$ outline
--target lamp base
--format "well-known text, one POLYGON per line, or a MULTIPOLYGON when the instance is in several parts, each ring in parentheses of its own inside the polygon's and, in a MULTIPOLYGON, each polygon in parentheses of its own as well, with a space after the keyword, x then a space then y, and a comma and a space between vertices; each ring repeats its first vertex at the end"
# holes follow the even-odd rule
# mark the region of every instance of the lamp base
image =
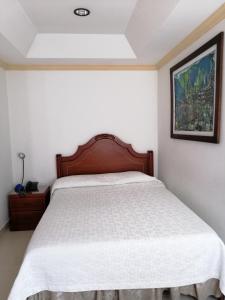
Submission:
POLYGON ((16 193, 23 193, 25 190, 24 186, 22 184, 18 184, 14 187, 16 188, 14 189, 16 193))

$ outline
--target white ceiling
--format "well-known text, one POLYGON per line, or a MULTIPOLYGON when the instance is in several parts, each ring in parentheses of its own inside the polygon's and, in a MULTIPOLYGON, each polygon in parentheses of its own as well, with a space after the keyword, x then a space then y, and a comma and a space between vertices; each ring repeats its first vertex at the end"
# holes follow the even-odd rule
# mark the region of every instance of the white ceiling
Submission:
POLYGON ((135 7, 137 0, 18 0, 40 33, 76 33, 101 34, 124 33, 135 7), (76 17, 73 13, 74 9, 78 7, 83 7, 88 8, 91 12, 90 16, 86 17, 76 17))
POLYGON ((75 57, 78 59, 86 58, 89 59, 105 59, 118 58, 120 59, 125 58, 135 59, 136 57, 134 53, 127 40, 123 34, 64 34, 60 33, 50 34, 46 33, 36 35, 35 39, 30 48, 27 54, 27 58, 53 58, 57 59, 60 58, 62 59, 66 57, 71 59, 75 57))
POLYGON ((54 63, 82 64, 86 63, 101 64, 155 64, 193 30, 223 4, 225 0, 0 0, 0 59, 10 63, 25 64, 54 63), (73 14, 73 10, 78 7, 85 7, 91 10, 91 15, 87 17, 78 17, 73 14))

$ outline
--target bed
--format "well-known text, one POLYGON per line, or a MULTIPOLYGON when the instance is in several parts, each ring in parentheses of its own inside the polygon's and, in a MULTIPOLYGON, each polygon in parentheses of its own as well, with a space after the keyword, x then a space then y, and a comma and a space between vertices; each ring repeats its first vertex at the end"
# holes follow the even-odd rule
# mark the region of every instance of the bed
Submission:
POLYGON ((189 294, 201 300, 206 300, 209 294, 222 299, 225 292, 225 248, 223 243, 214 231, 170 192, 166 188, 162 182, 153 177, 153 151, 141 154, 133 150, 132 146, 109 134, 102 134, 94 137, 87 144, 80 146, 74 155, 65 157, 61 155, 56 155, 57 179, 53 186, 50 204, 33 235, 27 250, 21 267, 8 300, 40 300, 55 299, 70 300, 75 299, 94 300, 125 300, 144 299, 161 300, 164 292, 170 291, 172 299, 179 300, 181 294, 189 294))

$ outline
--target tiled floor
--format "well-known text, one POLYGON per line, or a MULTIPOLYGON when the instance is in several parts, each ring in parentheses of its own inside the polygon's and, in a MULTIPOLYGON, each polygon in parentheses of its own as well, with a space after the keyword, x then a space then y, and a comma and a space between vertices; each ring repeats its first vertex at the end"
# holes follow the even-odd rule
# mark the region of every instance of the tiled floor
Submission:
POLYGON ((32 234, 32 231, 11 232, 7 229, 0 232, 0 300, 7 300, 8 295, 14 280, 21 264, 25 250, 32 234))
MULTIPOLYGON (((7 300, 8 295, 14 280, 21 264, 23 257, 25 251, 28 243, 32 235, 32 231, 27 231, 11 232, 7 229, 0 232, 0 300, 7 300)), ((182 297, 182 300, 189 300, 194 298, 182 297)), ((170 300, 168 298, 163 300, 170 300)))

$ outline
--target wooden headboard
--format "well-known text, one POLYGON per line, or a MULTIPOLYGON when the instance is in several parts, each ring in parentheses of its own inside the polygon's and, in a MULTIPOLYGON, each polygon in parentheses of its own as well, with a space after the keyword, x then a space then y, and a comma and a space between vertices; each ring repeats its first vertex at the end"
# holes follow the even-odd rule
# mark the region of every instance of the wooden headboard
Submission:
POLYGON ((59 154, 56 155, 57 173, 57 178, 73 175, 84 174, 89 174, 110 173, 128 171, 140 171, 149 175, 153 176, 154 172, 153 167, 153 151, 149 151, 144 154, 135 152, 131 145, 123 142, 115 136, 110 134, 101 134, 94 137, 84 145, 79 146, 76 152, 70 156, 63 156, 59 154))

